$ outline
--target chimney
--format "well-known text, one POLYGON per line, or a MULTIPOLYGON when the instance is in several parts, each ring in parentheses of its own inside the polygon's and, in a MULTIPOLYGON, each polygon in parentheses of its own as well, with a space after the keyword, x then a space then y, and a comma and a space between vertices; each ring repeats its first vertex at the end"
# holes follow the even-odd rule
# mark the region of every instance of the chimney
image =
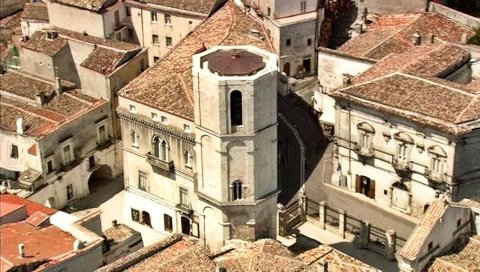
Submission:
POLYGON ((467 44, 468 40, 468 34, 466 33, 462 33, 461 39, 460 43, 463 44, 467 44))
POLYGON ((35 99, 37 104, 42 105, 46 104, 45 103, 45 93, 41 91, 37 91, 39 92, 36 92, 36 97, 35 99))
POLYGON ((25 134, 24 133, 25 127, 24 123, 23 118, 17 118, 16 123, 16 132, 21 135, 25 134))
POLYGON ((18 244, 18 247, 19 257, 24 258, 25 258, 24 245, 25 244, 22 243, 18 244))
POLYGON ((417 30, 413 35, 412 42, 413 40, 413 45, 421 45, 421 36, 419 32, 417 30))
POLYGON ((55 30, 47 30, 47 40, 53 40, 58 37, 58 32, 55 30))
POLYGON ((353 27, 354 33, 358 35, 358 34, 362 34, 363 32, 363 24, 359 23, 355 23, 353 27))

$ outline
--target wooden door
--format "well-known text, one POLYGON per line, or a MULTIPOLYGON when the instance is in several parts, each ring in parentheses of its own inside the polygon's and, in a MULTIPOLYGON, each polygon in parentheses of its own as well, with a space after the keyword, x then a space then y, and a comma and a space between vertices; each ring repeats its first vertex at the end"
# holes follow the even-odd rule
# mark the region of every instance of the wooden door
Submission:
POLYGON ((375 199, 375 180, 370 180, 369 188, 368 189, 367 196, 373 199, 375 199))
POLYGON ((361 188, 362 190, 361 180, 361 176, 357 175, 356 176, 355 190, 357 193, 361 193, 362 192, 361 188))

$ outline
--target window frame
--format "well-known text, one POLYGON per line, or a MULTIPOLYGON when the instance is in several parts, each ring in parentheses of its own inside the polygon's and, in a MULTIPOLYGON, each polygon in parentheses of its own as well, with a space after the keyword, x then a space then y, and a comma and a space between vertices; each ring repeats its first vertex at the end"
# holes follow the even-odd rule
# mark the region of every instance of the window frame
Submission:
POLYGON ((164 21, 166 26, 172 26, 171 14, 164 14, 164 21))
POLYGON ((179 202, 180 206, 185 207, 190 207, 191 203, 190 202, 189 190, 185 188, 181 187, 179 187, 179 202))
POLYGON ((151 18, 151 23, 158 23, 158 16, 157 12, 153 11, 150 12, 151 18))
POLYGON ((18 160, 19 158, 19 150, 18 145, 14 144, 11 144, 11 148, 10 157, 11 159, 18 160))
POLYGON ((67 195, 67 199, 68 201, 74 199, 74 194, 75 196, 74 191, 73 184, 68 184, 66 187, 67 195))
POLYGON ((139 146, 139 137, 138 133, 134 130, 132 129, 130 132, 130 137, 131 145, 134 147, 138 148, 139 146))
POLYGON ((159 45, 160 41, 159 43, 159 35, 155 34, 152 34, 152 45, 159 45))
POLYGON ((164 214, 163 218, 164 220, 164 231, 169 232, 173 232, 173 220, 172 216, 168 215, 169 214, 164 214), (169 222, 169 224, 166 223, 169 222))
POLYGON ((137 187, 138 189, 143 191, 148 192, 148 177, 146 172, 139 170, 138 171, 138 180, 137 187))
POLYGON ((184 162, 184 166, 187 168, 192 168, 192 165, 193 157, 190 151, 186 150, 183 155, 184 162))
POLYGON ((108 129, 106 120, 100 121, 102 122, 97 123, 97 131, 96 129, 97 135, 97 142, 100 144, 107 142, 109 137, 108 133, 108 129), (101 134, 100 130, 102 126, 104 129, 104 137, 102 140, 101 136, 101 134))
POLYGON ((165 39, 166 47, 173 47, 173 38, 169 36, 166 36, 165 39))
POLYGON ((72 144, 69 142, 62 144, 61 148, 62 156, 62 160, 65 165, 67 165, 73 162, 75 159, 74 155, 73 150, 72 144), (65 150, 66 147, 68 147, 69 151, 67 157, 65 150))
POLYGON ((46 173, 47 175, 53 173, 55 170, 55 165, 54 156, 52 155, 46 158, 45 159, 45 165, 46 173), (49 167, 49 163, 51 163, 52 168, 50 170, 49 167))
POLYGON ((231 196, 232 201, 240 200, 244 199, 244 187, 243 182, 239 180, 236 180, 232 182, 231 186, 232 190, 231 188, 232 195, 231 196))

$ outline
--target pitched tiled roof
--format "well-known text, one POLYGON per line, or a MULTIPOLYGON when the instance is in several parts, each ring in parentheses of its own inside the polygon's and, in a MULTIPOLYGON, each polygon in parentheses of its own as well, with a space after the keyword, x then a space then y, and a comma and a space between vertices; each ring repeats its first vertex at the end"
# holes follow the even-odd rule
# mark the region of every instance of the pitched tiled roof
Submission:
POLYGON ((140 46, 135 44, 121 41, 113 39, 105 39, 93 36, 83 33, 68 30, 59 28, 52 28, 52 30, 56 30, 58 32, 59 36, 65 38, 70 39, 74 39, 86 42, 92 44, 98 45, 109 48, 120 50, 129 51, 136 50, 140 50, 141 48, 140 46))
POLYGON ((475 120, 480 119, 480 93, 476 93, 472 90, 462 89, 462 85, 453 83, 436 78, 423 78, 400 73, 394 73, 383 77, 377 78, 371 81, 349 86, 331 93, 332 97, 342 99, 384 112, 399 116, 418 124, 429 126, 454 135, 463 134, 471 130, 463 123, 475 120))
POLYGON ((434 227, 440 219, 446 210, 448 206, 448 204, 442 201, 434 201, 428 209, 426 213, 422 219, 419 223, 415 228, 402 249, 397 253, 401 256, 409 260, 414 260, 420 257, 419 255, 421 247, 425 244, 427 239, 434 227))
POLYGON ((48 215, 51 215, 57 212, 57 210, 53 209, 37 203, 20 197, 15 195, 9 194, 0 194, 0 202, 3 206, 3 203, 8 203, 12 204, 25 205, 27 210, 27 215, 31 215, 36 212, 41 212, 48 215))
POLYGON ((243 13, 233 2, 229 1, 225 5, 203 22, 153 67, 146 71, 131 82, 119 92, 119 95, 189 120, 193 120, 193 99, 192 56, 200 49, 206 47, 207 49, 218 45, 239 45, 250 44, 266 50, 273 51, 269 43, 265 32, 261 30, 261 38, 257 38, 250 35, 252 29, 263 29, 261 23, 243 13))
POLYGON ((325 245, 320 245, 319 247, 308 250, 295 257, 308 265, 309 269, 306 271, 318 271, 318 266, 315 264, 323 265, 327 262, 329 271, 338 271, 361 272, 372 272, 378 270, 360 261, 337 250, 329 246, 325 245))
POLYGON ((45 3, 26 3, 22 14, 22 19, 32 20, 49 21, 48 12, 47 8, 45 3))
POLYGON ((54 56, 63 48, 68 45, 67 39, 60 37, 51 40, 47 38, 47 34, 41 31, 37 31, 25 42, 22 43, 21 46, 28 49, 45 54, 49 56, 54 56))
MULTIPOLYGON (((449 255, 443 256, 436 258, 434 262, 428 271, 431 272, 463 272, 480 271, 480 236, 476 235, 476 236, 466 238, 467 240, 466 244, 460 239, 459 243, 463 244, 458 252, 449 255)), ((459 245, 453 246, 455 247, 459 245)))
POLYGON ((411 49, 403 53, 397 54, 392 54, 384 58, 378 62, 368 70, 353 79, 353 83, 359 83, 371 80, 397 71, 409 74, 420 76, 442 77, 452 72, 456 68, 468 62, 471 56, 469 52, 455 45, 447 43, 440 42, 432 45, 417 47, 411 49))
POLYGON ((64 91, 59 95, 53 92, 54 86, 53 82, 48 81, 17 72, 10 71, 0 76, 0 89, 3 93, 1 98, 0 121, 0 128, 12 132, 16 131, 16 120, 21 117, 24 121, 25 129, 24 133, 33 136, 41 136, 49 133, 58 127, 63 125, 87 112, 105 104, 109 102, 102 100, 98 100, 79 93, 79 91, 75 90, 64 91), (45 102, 42 106, 35 103, 36 94, 41 92, 45 93, 45 102))
POLYGON ((107 0, 53 0, 53 2, 57 2, 63 4, 72 6, 76 7, 93 11, 99 11, 103 8, 108 6, 116 2, 117 1, 107 0))
POLYGON ((127 53, 123 51, 118 51, 101 47, 97 47, 80 65, 84 67, 105 75, 107 75, 114 71, 117 66, 121 64, 127 53))
POLYGON ((146 0, 145 2, 159 5, 172 8, 195 12, 207 14, 212 8, 216 0, 146 0))
POLYGON ((418 31, 421 37, 423 44, 427 43, 428 35, 433 34, 435 38, 444 41, 454 43, 460 43, 463 32, 470 36, 474 34, 473 30, 438 14, 433 12, 427 12, 418 14, 393 14, 372 17, 373 23, 368 26, 366 32, 351 39, 338 49, 342 51, 356 56, 380 59, 392 53, 402 53, 414 47, 412 39, 414 33, 418 31))
POLYGON ((219 267, 225 268, 227 271, 250 272, 272 271, 272 267, 275 267, 275 271, 301 271, 306 268, 307 265, 303 262, 294 258, 292 253, 287 248, 277 241, 272 239, 262 239, 251 243, 247 243, 215 258, 215 261, 219 267))

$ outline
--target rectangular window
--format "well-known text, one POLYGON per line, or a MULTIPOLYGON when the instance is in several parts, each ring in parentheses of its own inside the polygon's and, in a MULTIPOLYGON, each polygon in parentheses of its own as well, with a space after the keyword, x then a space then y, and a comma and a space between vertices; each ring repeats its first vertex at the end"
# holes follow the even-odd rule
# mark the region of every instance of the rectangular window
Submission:
POLYGON ((186 132, 190 132, 190 126, 188 124, 184 124, 183 127, 184 131, 186 132))
POLYGON ((159 39, 158 35, 152 35, 152 44, 157 45, 159 44, 159 39))
POLYGON ((291 39, 286 39, 286 46, 290 46, 291 44, 291 39))
POLYGON ((173 44, 173 42, 172 37, 168 37, 167 35, 166 40, 166 45, 167 47, 171 47, 173 44))
POLYGON ((115 28, 116 26, 117 28, 120 24, 120 19, 119 10, 116 10, 114 13, 115 28))
POLYGON ((407 160, 407 146, 404 144, 400 144, 398 147, 398 160, 404 161, 407 160))
POLYGON ((131 8, 129 7, 125 7, 125 10, 126 16, 130 17, 131 15, 131 8))
POLYGON ((165 124, 169 123, 168 122, 168 118, 165 116, 161 116, 161 122, 165 124))
POLYGON ((67 200, 69 200, 73 199, 74 195, 73 185, 71 184, 69 184, 66 189, 67 189, 67 200))
POLYGON ((156 23, 157 21, 157 13, 153 11, 151 11, 151 19, 152 23, 156 23))
POLYGON ((165 25, 171 25, 171 15, 167 14, 163 15, 165 16, 165 25))
POLYGON ((189 207, 190 205, 189 199, 188 190, 183 188, 180 188, 180 205, 185 207, 189 207))
POLYGON ((12 143, 11 150, 11 156, 9 156, 13 159, 17 159, 19 156, 18 150, 18 146, 17 145, 13 145, 12 143))
POLYGON ((138 176, 138 187, 140 190, 147 191, 147 176, 145 172, 139 171, 138 176))
POLYGON ((156 121, 158 120, 158 114, 153 112, 151 114, 151 118, 156 121))
POLYGON ((310 37, 307 41, 307 46, 311 46, 312 44, 312 40, 310 37))
POLYGON ((168 232, 172 232, 173 230, 173 222, 172 217, 166 214, 164 214, 164 230, 168 232))
POLYGON ((136 106, 134 105, 129 105, 129 108, 130 112, 136 112, 136 106))
POLYGON ((63 160, 65 164, 72 162, 73 158, 72 149, 69 143, 62 148, 63 156, 63 160))
POLYGON ((301 1, 300 3, 301 7, 300 8, 302 13, 304 13, 306 10, 306 1, 301 1))
POLYGON ((435 157, 432 157, 431 162, 431 171, 438 173, 442 172, 439 170, 441 170, 440 163, 441 163, 439 158, 435 157))
POLYGON ((138 210, 131 208, 131 217, 132 221, 136 222, 140 222, 140 212, 138 210))
POLYGON ((47 174, 48 174, 54 171, 54 166, 53 159, 49 159, 47 162, 47 174))
POLYGON ((97 139, 99 143, 105 143, 107 140, 107 136, 106 129, 105 125, 100 125, 97 130, 97 139))
POLYGON ((271 14, 271 8, 269 7, 267 7, 267 16, 270 16, 271 14))
POLYGON ((154 56, 153 59, 154 63, 158 62, 160 58, 156 56, 154 56))

